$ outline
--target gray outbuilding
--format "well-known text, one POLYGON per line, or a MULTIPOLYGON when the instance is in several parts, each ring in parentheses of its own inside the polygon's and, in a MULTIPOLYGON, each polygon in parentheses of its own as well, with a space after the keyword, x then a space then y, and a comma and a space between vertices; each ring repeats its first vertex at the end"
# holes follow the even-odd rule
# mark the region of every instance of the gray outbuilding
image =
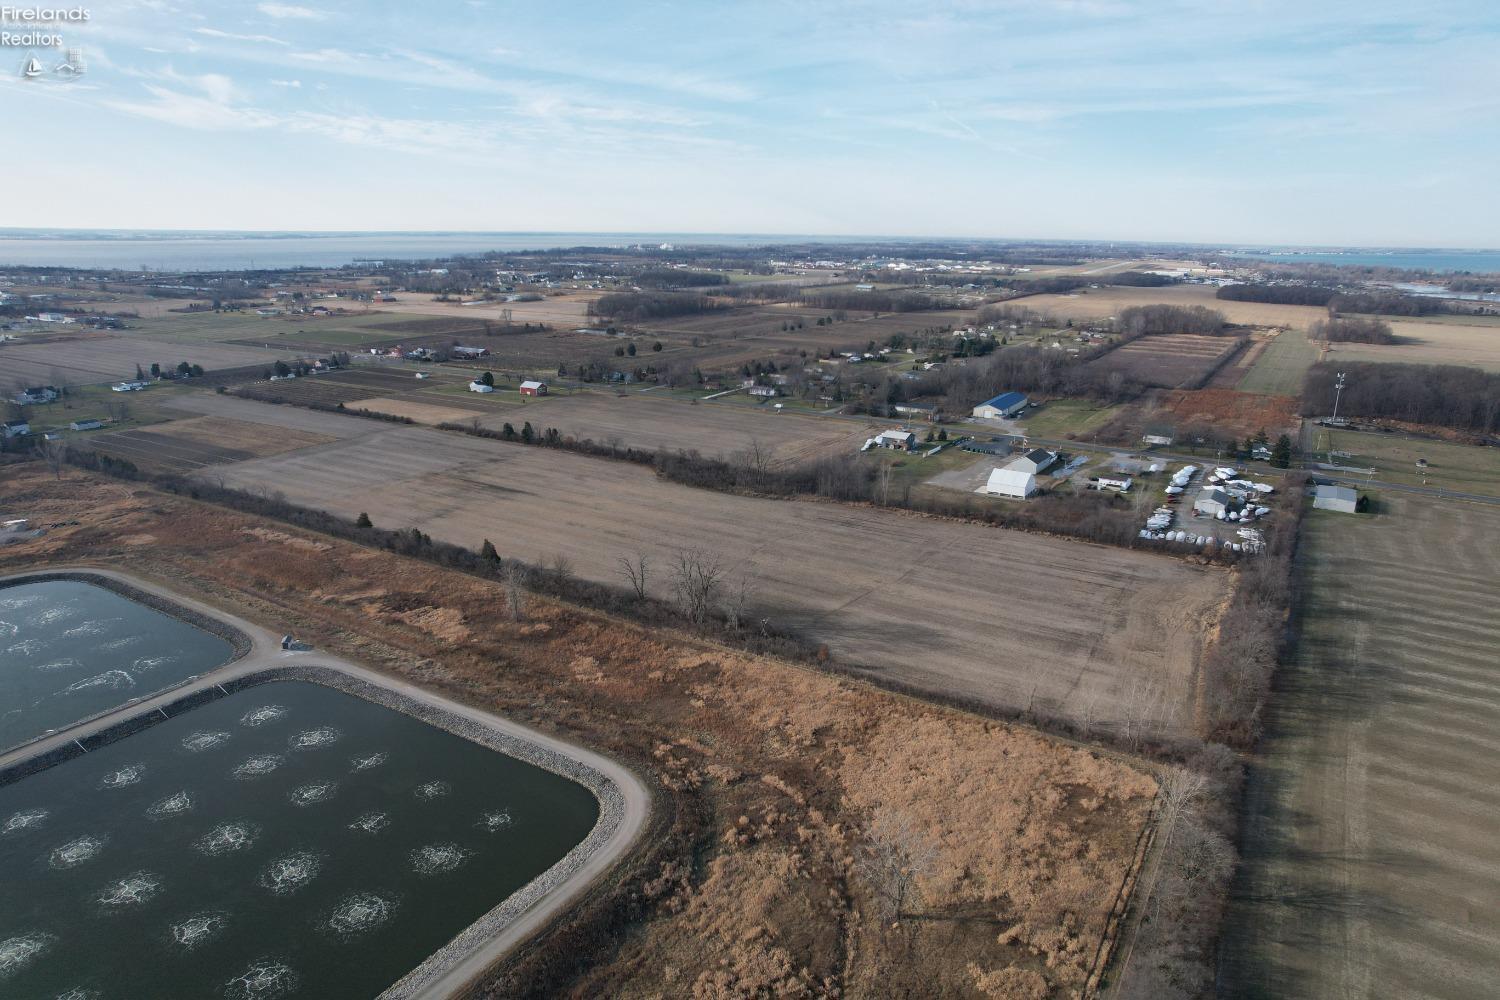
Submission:
POLYGON ((1314 490, 1313 506, 1318 509, 1349 513, 1357 513, 1358 493, 1353 488, 1329 485, 1319 485, 1314 490))

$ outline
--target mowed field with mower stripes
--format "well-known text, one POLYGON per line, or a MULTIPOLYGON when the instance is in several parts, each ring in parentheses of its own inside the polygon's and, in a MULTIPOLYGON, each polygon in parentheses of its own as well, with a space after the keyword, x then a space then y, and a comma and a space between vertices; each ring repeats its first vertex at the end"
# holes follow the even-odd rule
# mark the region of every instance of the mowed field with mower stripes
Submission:
POLYGON ((1244 870, 1237 886, 1224 951, 1224 997, 1393 997, 1456 1000, 1495 995, 1500 976, 1500 793, 1496 784, 1500 734, 1500 507, 1386 494, 1375 518, 1313 511, 1305 523, 1303 616, 1295 661, 1285 668, 1267 725, 1263 764, 1256 769, 1247 801, 1244 870))

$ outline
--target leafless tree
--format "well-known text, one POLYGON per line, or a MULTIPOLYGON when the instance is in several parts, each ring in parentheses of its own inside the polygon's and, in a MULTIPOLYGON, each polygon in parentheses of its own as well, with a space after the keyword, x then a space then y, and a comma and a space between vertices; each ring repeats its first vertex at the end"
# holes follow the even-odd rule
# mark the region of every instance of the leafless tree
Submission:
POLYGON ((633 556, 623 556, 618 560, 622 570, 631 588, 638 600, 645 600, 647 593, 650 562, 649 556, 643 552, 638 552, 633 556))
POLYGON ((39 455, 53 473, 57 479, 61 480, 68 450, 66 442, 60 438, 56 439, 48 439, 44 436, 37 444, 37 450, 39 455))
POLYGON ((748 574, 742 572, 729 584, 723 606, 723 610, 727 621, 731 628, 739 628, 743 622, 746 610, 753 594, 753 584, 748 574))
POLYGON ((572 561, 560 551, 553 554, 548 565, 551 572, 557 581, 561 583, 571 580, 574 574, 574 567, 572 561))
POLYGON ((894 462, 889 460, 881 461, 877 474, 877 487, 882 505, 888 505, 894 462))
POLYGON ((683 612, 695 624, 701 624, 707 620, 722 589, 724 572, 718 556, 695 549, 678 551, 673 568, 673 588, 683 612))
POLYGON ((874 889, 883 906, 883 918, 900 921, 912 891, 922 876, 931 870, 937 858, 937 848, 906 814, 886 807, 879 807, 874 812, 867 828, 864 849, 858 860, 858 868, 874 889))
POLYGON ((773 449, 758 438, 752 437, 746 447, 737 453, 736 457, 740 465, 757 473, 763 473, 770 469, 772 461, 773 449))
POLYGON ((506 588, 509 608, 512 621, 520 621, 524 614, 524 596, 529 577, 528 567, 516 560, 510 560, 504 566, 503 577, 506 588))

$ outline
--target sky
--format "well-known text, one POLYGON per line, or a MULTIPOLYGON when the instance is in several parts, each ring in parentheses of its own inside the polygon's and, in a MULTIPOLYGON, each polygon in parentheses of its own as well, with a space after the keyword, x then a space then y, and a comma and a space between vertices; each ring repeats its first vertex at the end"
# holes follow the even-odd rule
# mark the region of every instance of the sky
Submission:
POLYGON ((1491 2, 1026 0, 1022 2, 759 0, 370 3, 105 1, 82 23, 55 28, 63 49, 1 48, 0 115, 10 139, 0 226, 55 228, 727 232, 1182 241, 1235 244, 1493 247, 1500 243, 1500 6, 1491 2), (75 47, 86 70, 71 80, 50 71, 75 47), (35 54, 46 73, 26 80, 20 69, 35 54))

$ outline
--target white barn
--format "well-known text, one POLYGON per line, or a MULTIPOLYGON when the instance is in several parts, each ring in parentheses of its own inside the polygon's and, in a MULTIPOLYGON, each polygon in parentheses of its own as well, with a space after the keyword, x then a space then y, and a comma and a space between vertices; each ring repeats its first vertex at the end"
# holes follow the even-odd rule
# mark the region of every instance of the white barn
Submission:
POLYGON ((1356 490, 1346 487, 1327 485, 1315 486, 1313 506, 1318 509, 1349 513, 1357 512, 1358 495, 1356 490))
POLYGON ((1016 467, 1010 465, 992 470, 982 492, 987 494, 1023 498, 1033 495, 1037 489, 1035 477, 1032 473, 1016 467))

